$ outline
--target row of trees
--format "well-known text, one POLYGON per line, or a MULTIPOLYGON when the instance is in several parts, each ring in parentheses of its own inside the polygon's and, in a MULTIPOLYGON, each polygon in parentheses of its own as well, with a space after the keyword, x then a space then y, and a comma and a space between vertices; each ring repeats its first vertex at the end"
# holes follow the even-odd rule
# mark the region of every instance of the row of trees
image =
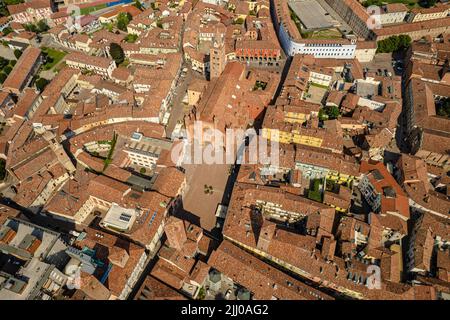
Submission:
POLYGON ((10 14, 7 8, 8 5, 12 5, 19 4, 24 2, 24 0, 1 0, 0 3, 0 17, 5 16, 9 16, 10 14))
POLYGON ((403 50, 407 48, 411 45, 412 40, 410 36, 408 35, 395 35, 380 41, 378 41, 378 48, 377 52, 380 53, 390 53, 399 51, 403 50))
POLYGON ((17 61, 15 60, 9 60, 5 58, 1 57, 0 58, 0 83, 3 83, 11 72, 17 61))
MULTIPOLYGON (((368 7, 373 5, 380 6, 386 4, 386 0, 367 0, 363 2, 363 6, 368 7)), ((421 0, 418 2, 421 7, 427 8, 434 7, 437 1, 438 0, 421 0)), ((396 2, 405 4, 410 6, 411 7, 415 6, 417 3, 417 1, 409 0, 397 0, 396 2)))

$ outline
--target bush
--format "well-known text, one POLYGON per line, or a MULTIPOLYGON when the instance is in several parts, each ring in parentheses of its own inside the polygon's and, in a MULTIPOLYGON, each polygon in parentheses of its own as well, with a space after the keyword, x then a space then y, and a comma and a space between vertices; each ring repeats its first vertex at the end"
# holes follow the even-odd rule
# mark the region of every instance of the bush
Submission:
POLYGON ((11 33, 12 31, 13 33, 13 29, 9 27, 6 28, 2 31, 5 36, 11 33))
POLYGON ((129 43, 133 43, 137 40, 138 36, 134 34, 128 34, 125 39, 125 41, 129 43))
POLYGON ((332 120, 336 119, 340 116, 340 112, 338 108, 335 106, 327 106, 319 110, 319 119, 323 121, 326 120, 332 120))
POLYGON ((45 59, 45 65, 44 69, 47 70, 49 70, 53 64, 54 60, 51 56, 47 56, 45 59))
POLYGON ((0 56, 0 69, 2 69, 10 63, 10 61, 9 60, 4 58, 0 56))
POLYGON ((4 179, 6 175, 6 171, 5 166, 6 163, 4 159, 0 159, 0 181, 4 179))
POLYGON ((24 25, 24 29, 27 31, 37 33, 39 31, 37 26, 33 24, 29 23, 24 25))
POLYGON ((140 171, 141 174, 145 174, 146 173, 146 169, 145 168, 141 168, 140 171))
POLYGON ((21 57, 22 53, 22 51, 17 49, 15 49, 14 52, 15 57, 18 59, 21 57))
POLYGON ((6 80, 7 76, 7 75, 2 72, 0 72, 0 83, 2 83, 6 80))
POLYGON ((11 73, 12 69, 13 68, 9 65, 7 66, 3 69, 3 72, 7 75, 9 75, 11 73))
POLYGON ((48 84, 49 82, 48 80, 43 78, 39 78, 35 83, 37 89, 41 92, 43 91, 48 84))
POLYGON ((198 294, 197 299, 202 300, 204 300, 206 296, 206 291, 204 287, 201 287, 198 294))

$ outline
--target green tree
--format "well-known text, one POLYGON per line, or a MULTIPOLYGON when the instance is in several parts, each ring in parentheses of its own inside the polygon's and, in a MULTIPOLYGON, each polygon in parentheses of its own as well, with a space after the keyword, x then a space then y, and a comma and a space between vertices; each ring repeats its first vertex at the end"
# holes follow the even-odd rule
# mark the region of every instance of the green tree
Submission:
POLYGON ((447 97, 438 102, 436 107, 437 115, 444 117, 449 117, 450 119, 450 98, 447 97))
POLYGON ((11 62, 7 59, 0 56, 0 69, 2 69, 10 63, 11 62))
POLYGON ((6 5, 12 5, 19 4, 24 2, 24 0, 2 0, 4 1, 6 5))
POLYGON ((7 65, 3 70, 4 73, 8 75, 11 73, 12 69, 13 68, 9 65, 7 65))
POLYGON ((6 28, 2 30, 4 31, 2 31, 5 36, 11 33, 12 31, 13 33, 13 29, 9 27, 6 28))
POLYGON ((412 39, 409 35, 403 35, 403 34, 399 36, 399 44, 402 49, 407 48, 411 45, 412 39))
POLYGON ((7 76, 7 75, 2 72, 0 72, 0 83, 2 83, 6 80, 7 76))
POLYGON ((113 58, 117 65, 119 65, 124 61, 125 57, 124 51, 120 45, 116 43, 111 43, 109 52, 112 58, 113 58))
POLYGON ((39 78, 35 83, 37 89, 41 92, 42 92, 49 83, 49 81, 48 80, 43 78, 39 78))
POLYGON ((3 16, 9 16, 10 14, 7 8, 7 5, 12 5, 19 4, 24 2, 24 0, 4 0, 0 1, 0 17, 3 16))
POLYGON ((36 25, 29 23, 28 23, 24 25, 24 28, 26 31, 33 32, 37 33, 39 31, 36 25))
POLYGON ((117 28, 123 31, 127 31, 127 26, 132 19, 132 17, 130 13, 128 13, 120 12, 117 18, 117 28))
POLYGON ((378 42, 378 50, 376 50, 380 53, 389 53, 401 50, 403 50, 409 47, 412 41, 411 37, 408 35, 401 35, 399 36, 395 35, 383 40, 382 40, 378 42))
POLYGON ((137 9, 142 10, 143 8, 141 2, 139 0, 135 0, 135 3, 132 5, 135 6, 137 9))
POLYGON ((421 1, 423 2, 423 7, 430 8, 430 7, 434 7, 437 1, 438 0, 425 0, 421 1))
POLYGON ((21 57, 22 53, 22 51, 17 49, 15 49, 14 52, 15 57, 18 59, 21 57))
POLYGON ((340 113, 339 108, 335 106, 331 106, 327 111, 328 111, 327 113, 329 117, 329 119, 334 120, 332 119, 337 119, 339 117, 340 113))
POLYGON ((49 30, 50 29, 45 20, 40 20, 37 25, 38 31, 41 32, 45 32, 49 30))
POLYGON ((5 179, 6 173, 6 167, 5 169, 6 161, 4 159, 0 159, 0 181, 5 179))
POLYGON ((332 120, 336 119, 340 116, 340 112, 338 107, 334 106, 327 106, 319 110, 319 119, 323 121, 326 120, 332 120))
POLYGON ((8 10, 7 9, 7 8, 4 3, 0 1, 0 17, 10 16, 8 15, 10 15, 8 10))

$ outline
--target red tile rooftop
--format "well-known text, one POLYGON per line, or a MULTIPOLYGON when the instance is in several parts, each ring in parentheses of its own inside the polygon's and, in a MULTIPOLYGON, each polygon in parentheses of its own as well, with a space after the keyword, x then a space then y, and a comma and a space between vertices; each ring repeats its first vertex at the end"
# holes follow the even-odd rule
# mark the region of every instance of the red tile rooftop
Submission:
POLYGON ((47 8, 50 9, 51 7, 51 0, 35 0, 27 2, 13 5, 8 5, 7 7, 10 14, 13 15, 23 12, 29 9, 29 8, 36 9, 43 9, 47 8))
POLYGON ((10 90, 15 93, 18 94, 23 88, 27 79, 30 77, 31 72, 39 60, 41 53, 41 49, 30 46, 23 53, 17 62, 12 71, 7 78, 3 84, 3 88, 10 90))
POLYGON ((65 57, 66 61, 74 61, 72 62, 83 64, 95 66, 101 68, 106 69, 115 61, 110 58, 101 57, 97 56, 92 56, 82 53, 76 52, 72 52, 74 53, 70 53, 65 57))

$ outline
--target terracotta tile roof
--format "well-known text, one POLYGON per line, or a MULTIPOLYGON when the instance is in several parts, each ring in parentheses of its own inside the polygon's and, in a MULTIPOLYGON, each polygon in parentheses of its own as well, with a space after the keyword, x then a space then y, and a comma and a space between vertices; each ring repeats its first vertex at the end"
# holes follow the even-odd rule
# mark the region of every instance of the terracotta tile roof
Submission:
MULTIPOLYGON (((104 285, 112 294, 118 297, 123 290, 142 256, 145 252, 145 249, 133 243, 110 234, 101 232, 89 227, 85 231, 87 235, 83 240, 77 241, 73 244, 80 249, 87 247, 91 249, 95 249, 96 258, 99 259, 107 264, 111 262, 111 252, 114 252, 118 248, 125 251, 128 256, 128 258, 123 268, 115 264, 112 265, 111 269, 104 285), (100 237, 96 236, 99 234, 103 235, 100 237)), ((95 275, 99 280, 105 271, 106 270, 98 270, 97 268, 95 275)))
POLYGON ((12 71, 7 78, 3 84, 3 88, 4 88, 16 91, 21 91, 24 85, 26 80, 29 76, 32 69, 35 65, 40 57, 41 49, 30 46, 24 51, 22 55, 17 62, 12 71))
POLYGON ((370 162, 362 161, 361 164, 360 172, 366 175, 377 193, 381 195, 381 211, 384 213, 391 211, 395 211, 408 220, 410 216, 408 199, 405 193, 395 179, 381 162, 370 162), (394 190, 394 195, 385 195, 385 188, 390 188, 394 190), (381 180, 378 175, 378 174, 382 176, 381 180))
POLYGON ((134 300, 187 300, 184 296, 177 291, 168 286, 167 285, 151 276, 147 276, 144 281, 139 290, 135 296, 134 300))
POLYGON ((424 31, 437 28, 446 27, 450 27, 450 17, 445 18, 423 21, 416 22, 397 25, 391 26, 385 26, 382 28, 374 30, 377 37, 381 36, 385 37, 397 34, 407 34, 413 32, 420 31, 424 31))
POLYGON ((217 250, 212 253, 208 261, 209 265, 232 279, 252 292, 255 299, 262 300, 269 300, 273 298, 284 300, 332 300, 333 298, 313 288, 308 286, 285 274, 258 259, 234 245, 230 242, 225 240, 221 244, 217 250))
POLYGON ((25 11, 29 8, 37 9, 50 8, 51 8, 51 1, 49 0, 33 0, 33 1, 22 3, 17 4, 13 5, 9 5, 7 6, 8 10, 11 15, 17 14, 25 11))
POLYGON ((383 8, 385 13, 389 13, 404 12, 408 12, 408 9, 405 4, 401 3, 387 3, 383 8))
POLYGON ((115 69, 114 70, 112 73, 112 77, 120 81, 126 81, 130 79, 131 73, 128 68, 123 67, 119 67, 115 69))
POLYGON ((152 187, 152 189, 166 196, 173 198, 177 196, 185 181, 185 174, 180 171, 174 167, 168 167, 170 168, 165 168, 161 170, 158 174, 155 182, 152 187))
POLYGON ((112 59, 103 57, 95 56, 91 56, 83 53, 77 52, 72 52, 67 55, 65 59, 67 60, 65 61, 73 61, 77 63, 80 63, 88 65, 96 66, 100 68, 104 68, 105 69, 109 67, 113 61, 112 59))
POLYGON ((150 274, 154 277, 158 279, 162 282, 177 290, 181 289, 183 282, 184 278, 186 277, 186 273, 176 267, 172 264, 163 259, 158 259, 150 274))

